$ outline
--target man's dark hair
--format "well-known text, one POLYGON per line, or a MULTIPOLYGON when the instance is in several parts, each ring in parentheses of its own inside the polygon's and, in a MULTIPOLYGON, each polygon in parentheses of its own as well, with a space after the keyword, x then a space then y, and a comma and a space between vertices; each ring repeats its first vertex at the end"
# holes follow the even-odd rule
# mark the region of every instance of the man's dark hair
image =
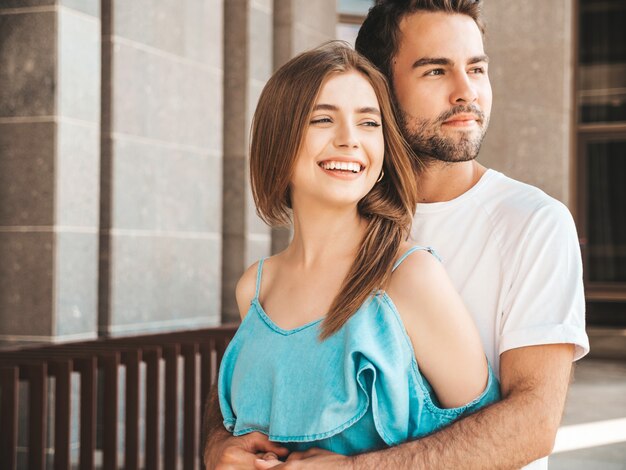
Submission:
POLYGON ((481 18, 481 0, 377 0, 375 4, 370 10, 364 22, 359 31, 355 46, 357 51, 366 57, 391 80, 392 76, 391 61, 398 51, 400 35, 399 26, 401 21, 405 16, 419 11, 452 13, 463 14, 471 17, 476 23, 480 30, 484 35, 484 24, 481 18))

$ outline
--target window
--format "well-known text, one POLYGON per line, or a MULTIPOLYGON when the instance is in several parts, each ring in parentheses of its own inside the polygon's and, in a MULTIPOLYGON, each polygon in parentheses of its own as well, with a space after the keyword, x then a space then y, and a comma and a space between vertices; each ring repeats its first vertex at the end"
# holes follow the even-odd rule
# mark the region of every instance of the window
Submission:
POLYGON ((338 0, 338 6, 339 20, 337 26, 337 38, 346 41, 354 46, 358 31, 369 10, 374 5, 374 0, 338 0))
POLYGON ((626 322, 626 27, 626 3, 622 0, 578 0, 578 42, 580 46, 578 53, 576 108, 577 112, 578 191, 579 223, 585 268, 585 280, 590 322, 626 322))

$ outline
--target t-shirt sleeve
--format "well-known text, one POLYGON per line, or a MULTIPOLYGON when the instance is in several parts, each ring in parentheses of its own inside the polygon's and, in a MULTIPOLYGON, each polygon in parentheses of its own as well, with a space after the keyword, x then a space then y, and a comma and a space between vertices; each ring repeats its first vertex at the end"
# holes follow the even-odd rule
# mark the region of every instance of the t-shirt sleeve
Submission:
POLYGON ((510 269, 509 290, 504 303, 499 354, 507 350, 532 345, 567 343, 575 345, 574 360, 578 360, 589 352, 589 342, 585 330, 585 307, 581 255, 575 225, 567 208, 559 202, 552 201, 534 212, 524 228, 516 250, 517 254, 510 269))

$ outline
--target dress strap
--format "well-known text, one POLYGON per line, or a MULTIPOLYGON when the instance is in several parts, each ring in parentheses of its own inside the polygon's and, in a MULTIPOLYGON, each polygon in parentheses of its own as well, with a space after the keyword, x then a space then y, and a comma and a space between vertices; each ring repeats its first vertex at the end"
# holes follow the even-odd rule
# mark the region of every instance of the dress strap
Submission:
POLYGON ((263 265, 264 261, 268 258, 262 258, 261 260, 260 258, 257 269, 256 287, 254 299, 258 299, 260 293, 263 265))
POLYGON ((427 251, 437 258, 440 262, 442 261, 440 257, 432 247, 417 246, 413 246, 404 253, 395 263, 392 269, 393 272, 410 254, 416 251, 427 251))

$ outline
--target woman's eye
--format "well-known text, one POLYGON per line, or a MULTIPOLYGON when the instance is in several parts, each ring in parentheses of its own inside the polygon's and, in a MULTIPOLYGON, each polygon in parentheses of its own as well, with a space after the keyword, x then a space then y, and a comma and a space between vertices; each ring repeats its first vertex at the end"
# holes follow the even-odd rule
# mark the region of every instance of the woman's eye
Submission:
POLYGON ((379 127, 382 125, 378 122, 373 120, 369 121, 366 121, 361 124, 367 127, 379 127))
POLYGON ((330 123, 333 121, 328 117, 322 117, 318 118, 315 118, 311 120, 311 124, 326 123, 330 123))

